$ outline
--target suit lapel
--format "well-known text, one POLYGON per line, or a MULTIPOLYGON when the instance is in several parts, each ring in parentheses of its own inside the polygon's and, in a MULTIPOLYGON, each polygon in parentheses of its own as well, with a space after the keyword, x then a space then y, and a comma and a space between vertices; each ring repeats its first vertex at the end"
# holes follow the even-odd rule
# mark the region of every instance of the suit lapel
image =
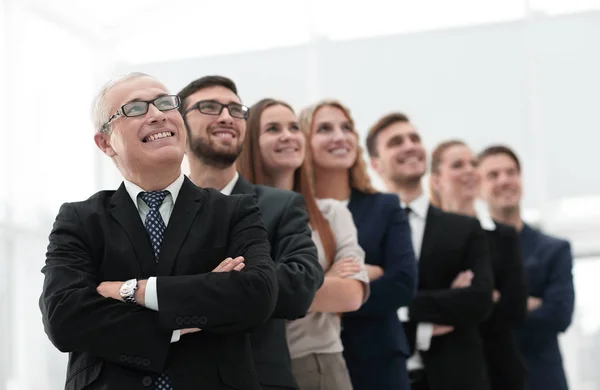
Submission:
POLYGON ((156 275, 156 264, 147 233, 139 214, 136 205, 135 206, 123 183, 119 188, 113 195, 111 199, 110 212, 115 219, 126 233, 133 247, 144 276, 156 275))
POLYGON ((158 263, 156 276, 167 276, 171 274, 176 258, 189 232, 202 203, 203 194, 201 190, 197 187, 186 177, 185 177, 167 226, 161 247, 160 257, 158 263))
POLYGON ((356 190, 352 190, 351 193, 350 199, 348 204, 348 208, 353 216, 354 223, 358 227, 360 224, 368 207, 365 206, 366 195, 361 192, 356 190))
POLYGON ((443 228, 442 224, 443 220, 442 213, 436 208, 430 205, 427 212, 426 221, 421 247, 419 263, 427 262, 428 258, 432 254, 435 247, 435 244, 443 233, 443 228))
POLYGON ((239 176, 237 181, 231 192, 233 194, 250 194, 255 195, 254 192, 254 186, 240 176, 239 176))

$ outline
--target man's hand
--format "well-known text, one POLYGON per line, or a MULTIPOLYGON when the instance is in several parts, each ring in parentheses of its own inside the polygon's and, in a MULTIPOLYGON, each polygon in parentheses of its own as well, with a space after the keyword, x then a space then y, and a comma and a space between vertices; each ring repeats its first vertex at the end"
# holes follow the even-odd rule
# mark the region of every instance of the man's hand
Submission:
POLYGON ((501 299, 501 295, 499 291, 495 290, 493 290, 493 296, 492 294, 493 302, 496 303, 501 299))
POLYGON ((433 331, 432 336, 440 336, 445 335, 454 331, 454 327, 445 325, 440 325, 434 324, 433 327, 433 331))
POLYGON ((217 266, 212 272, 222 272, 241 271, 245 266, 243 257, 239 256, 234 259, 228 257, 217 266))
POLYGON ((460 272, 452 283, 451 286, 452 289, 465 288, 469 287, 471 286, 471 282, 474 276, 473 272, 471 270, 467 270, 467 271, 460 272))
POLYGON ((382 268, 378 266, 374 265, 366 264, 365 267, 366 268, 369 280, 371 282, 378 279, 384 275, 384 272, 382 268))
POLYGON ((361 271, 361 266, 358 262, 353 259, 343 259, 333 263, 327 271, 326 270, 325 276, 333 276, 342 278, 346 278, 354 275, 361 271))
POLYGON ((97 288, 97 292, 101 295, 106 298, 110 298, 118 300, 123 301, 120 295, 120 288, 124 282, 114 281, 108 282, 102 282, 97 288))
POLYGON ((528 297, 527 305, 528 307, 528 311, 532 311, 537 309, 541 306, 543 302, 542 299, 535 297, 528 297))

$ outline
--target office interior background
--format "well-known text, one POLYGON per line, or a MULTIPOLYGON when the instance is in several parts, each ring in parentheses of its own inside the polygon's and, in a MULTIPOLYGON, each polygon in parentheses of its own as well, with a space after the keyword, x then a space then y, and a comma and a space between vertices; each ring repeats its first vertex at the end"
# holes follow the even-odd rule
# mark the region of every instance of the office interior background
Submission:
POLYGON ((47 238, 61 202, 83 200, 98 190, 116 188, 122 180, 110 160, 99 152, 94 143, 89 110, 93 96, 108 78, 134 70, 153 74, 176 92, 192 79, 209 74, 223 74, 237 81, 242 99, 249 105, 266 96, 284 99, 298 109, 323 97, 335 97, 350 106, 363 139, 369 125, 390 110, 400 110, 410 115, 430 148, 445 138, 464 138, 476 151, 491 143, 504 142, 520 153, 524 170, 525 218, 550 233, 570 239, 575 257, 576 308, 573 323, 561 341, 571 389, 580 390, 600 389, 600 313, 597 305, 600 274, 600 114, 600 0, 425 0, 415 1, 269 0, 191 1, 125 0, 82 1, 76 0, 0 0, 0 279, 0 390, 50 390, 64 387, 66 356, 54 349, 44 333, 37 301, 41 290, 47 238))

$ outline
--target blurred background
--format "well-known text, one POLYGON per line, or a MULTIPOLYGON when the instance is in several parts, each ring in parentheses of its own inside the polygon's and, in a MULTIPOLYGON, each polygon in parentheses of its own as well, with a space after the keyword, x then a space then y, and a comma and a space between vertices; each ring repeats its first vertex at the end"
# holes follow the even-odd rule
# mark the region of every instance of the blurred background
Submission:
POLYGON ((524 168, 526 219, 550 233, 570 239, 575 254, 576 310, 573 324, 561 340, 571 389, 580 390, 600 389, 600 313, 597 302, 600 273, 600 131, 600 0, 421 0, 417 1, 267 0, 193 1, 123 0, 0 0, 0 241, 0 390, 37 390, 63 388, 67 357, 53 348, 43 331, 38 304, 48 234, 61 202, 83 200, 100 189, 115 188, 122 180, 110 161, 95 148, 89 111, 93 96, 109 77, 135 70, 157 76, 175 93, 192 79, 212 73, 234 78, 246 105, 268 96, 286 100, 298 109, 323 97, 336 97, 351 108, 361 135, 380 116, 394 109, 406 112, 417 126, 429 148, 445 138, 463 138, 477 151, 490 143, 505 142, 520 154, 524 168))

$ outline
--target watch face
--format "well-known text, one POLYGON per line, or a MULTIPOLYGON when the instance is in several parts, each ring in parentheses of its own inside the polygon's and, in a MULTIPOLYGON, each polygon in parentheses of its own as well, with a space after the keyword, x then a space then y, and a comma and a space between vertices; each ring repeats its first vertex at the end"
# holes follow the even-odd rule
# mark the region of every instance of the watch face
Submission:
POLYGON ((135 279, 126 281, 121 287, 120 290, 121 295, 124 296, 131 295, 137 285, 137 283, 135 279))

